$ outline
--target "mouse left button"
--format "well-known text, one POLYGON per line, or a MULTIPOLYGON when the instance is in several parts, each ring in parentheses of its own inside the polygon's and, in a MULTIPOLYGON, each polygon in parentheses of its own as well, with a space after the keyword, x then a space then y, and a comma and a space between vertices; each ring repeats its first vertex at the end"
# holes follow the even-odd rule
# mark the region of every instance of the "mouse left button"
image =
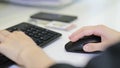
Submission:
POLYGON ((71 41, 66 44, 65 45, 65 50, 67 51, 71 51, 71 46, 69 46, 73 44, 71 41))

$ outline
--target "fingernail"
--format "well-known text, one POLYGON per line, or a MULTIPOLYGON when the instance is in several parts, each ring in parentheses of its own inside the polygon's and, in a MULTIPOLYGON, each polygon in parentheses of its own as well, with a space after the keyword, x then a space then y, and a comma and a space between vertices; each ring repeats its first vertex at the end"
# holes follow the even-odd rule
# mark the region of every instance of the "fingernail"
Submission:
POLYGON ((92 48, 91 47, 86 45, 86 46, 83 47, 84 50, 88 52, 92 50, 92 48))

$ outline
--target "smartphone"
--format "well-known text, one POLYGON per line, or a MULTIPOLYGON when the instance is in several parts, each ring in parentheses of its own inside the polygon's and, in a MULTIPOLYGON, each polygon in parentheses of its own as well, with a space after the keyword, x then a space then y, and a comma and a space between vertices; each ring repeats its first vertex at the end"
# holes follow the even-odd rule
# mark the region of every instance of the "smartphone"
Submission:
POLYGON ((39 19, 49 21, 58 21, 67 23, 71 23, 73 21, 77 19, 77 16, 73 16, 67 15, 57 14, 44 12, 41 12, 37 13, 31 16, 32 19, 39 19))

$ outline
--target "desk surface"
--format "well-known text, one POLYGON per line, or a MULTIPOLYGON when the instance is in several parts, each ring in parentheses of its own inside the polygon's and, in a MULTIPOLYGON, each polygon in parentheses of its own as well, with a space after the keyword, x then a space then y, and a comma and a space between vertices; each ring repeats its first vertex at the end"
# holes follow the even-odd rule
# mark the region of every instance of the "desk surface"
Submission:
MULTIPOLYGON (((118 0, 109 0, 113 3, 109 2, 107 2, 101 6, 100 4, 101 3, 95 2, 98 3, 97 6, 98 7, 92 7, 96 5, 97 4, 92 5, 93 4, 92 0, 91 3, 88 3, 87 0, 85 1, 80 0, 82 1, 77 0, 79 1, 69 6, 65 7, 61 9, 48 9, 42 8, 28 7, 16 5, 13 5, 0 3, 0 29, 4 29, 13 25, 23 22, 27 22, 29 20, 29 16, 40 11, 45 11, 54 13, 58 13, 65 14, 74 15, 78 16, 78 20, 75 22, 78 24, 77 28, 67 32, 59 30, 51 29, 52 30, 62 33, 62 37, 51 44, 43 49, 49 56, 57 62, 62 62, 72 64, 78 66, 84 66, 94 55, 78 53, 69 53, 65 51, 64 46, 69 40, 68 37, 71 33, 80 28, 84 26, 92 25, 96 25, 101 24, 108 26, 119 31, 120 31, 120 26, 119 28, 120 22, 120 12, 119 14, 120 8, 119 10, 120 4, 119 6, 120 1, 118 0), (112 2, 114 1, 116 1, 116 2, 112 2), (108 5, 105 5, 106 4, 108 5)), ((15 67, 10 67, 13 68, 15 67)), ((17 68, 16 66, 15 68, 17 68)))

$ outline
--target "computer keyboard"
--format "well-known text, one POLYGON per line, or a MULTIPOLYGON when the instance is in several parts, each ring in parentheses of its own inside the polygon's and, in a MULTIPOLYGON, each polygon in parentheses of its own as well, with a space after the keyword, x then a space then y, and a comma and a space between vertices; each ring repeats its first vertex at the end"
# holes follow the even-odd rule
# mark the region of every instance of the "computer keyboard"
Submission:
MULTIPOLYGON (((24 33, 30 37, 35 41, 37 45, 43 48, 44 47, 49 43, 60 37, 62 34, 59 33, 51 30, 49 30, 45 28, 39 27, 35 25, 23 22, 24 23, 21 23, 17 25, 13 26, 9 28, 6 29, 11 32, 19 30, 19 31, 23 31, 24 33)), ((10 60, 6 57, 0 54, 0 68, 1 68, 2 65, 2 68, 5 68, 9 66, 9 65, 16 64, 14 62, 10 60)))

